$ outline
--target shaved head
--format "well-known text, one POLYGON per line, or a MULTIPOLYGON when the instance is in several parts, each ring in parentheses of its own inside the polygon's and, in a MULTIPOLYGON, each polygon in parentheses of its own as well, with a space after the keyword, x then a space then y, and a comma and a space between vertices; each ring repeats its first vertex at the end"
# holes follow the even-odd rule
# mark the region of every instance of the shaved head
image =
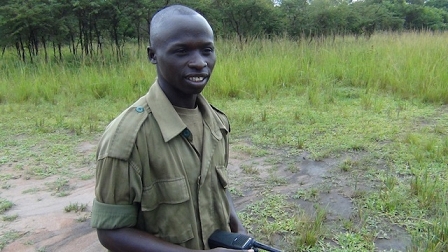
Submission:
MULTIPOLYGON (((204 17, 194 10, 185 6, 179 5, 172 5, 158 11, 152 18, 150 25, 150 44, 153 48, 157 44, 158 40, 157 40, 161 33, 167 28, 166 25, 175 16, 196 16, 204 20, 208 25, 208 23, 204 17)), ((211 28, 210 26, 210 30, 212 30, 211 28)))

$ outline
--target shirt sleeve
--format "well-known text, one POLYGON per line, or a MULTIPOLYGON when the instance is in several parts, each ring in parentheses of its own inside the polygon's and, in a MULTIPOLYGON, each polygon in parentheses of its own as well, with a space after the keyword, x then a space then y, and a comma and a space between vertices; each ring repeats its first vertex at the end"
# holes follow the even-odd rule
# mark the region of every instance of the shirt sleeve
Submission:
POLYGON ((101 229, 112 229, 136 226, 141 196, 141 182, 139 170, 130 162, 108 157, 97 161, 95 196, 96 197, 93 203, 92 212, 91 227, 101 229))

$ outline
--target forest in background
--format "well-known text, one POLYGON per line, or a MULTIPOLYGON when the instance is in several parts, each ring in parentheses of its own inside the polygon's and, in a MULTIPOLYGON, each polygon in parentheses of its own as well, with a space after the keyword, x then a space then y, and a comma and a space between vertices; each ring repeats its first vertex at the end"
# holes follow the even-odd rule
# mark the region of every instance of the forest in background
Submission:
POLYGON ((45 60, 63 60, 67 55, 66 51, 73 56, 89 56, 102 55, 104 50, 111 52, 119 59, 123 56, 126 42, 132 42, 145 47, 148 43, 148 23, 155 12, 167 5, 182 4, 194 8, 208 19, 215 31, 217 38, 237 37, 242 44, 248 38, 260 37, 269 38, 279 36, 308 41, 324 38, 349 35, 370 37, 374 32, 385 31, 443 31, 448 29, 448 0, 364 0, 360 1, 344 0, 183 0, 174 1, 168 0, 133 0, 129 1, 111 0, 3 0, 0 4, 0 45, 2 57, 8 48, 16 51, 17 59, 28 63, 41 54, 45 60))

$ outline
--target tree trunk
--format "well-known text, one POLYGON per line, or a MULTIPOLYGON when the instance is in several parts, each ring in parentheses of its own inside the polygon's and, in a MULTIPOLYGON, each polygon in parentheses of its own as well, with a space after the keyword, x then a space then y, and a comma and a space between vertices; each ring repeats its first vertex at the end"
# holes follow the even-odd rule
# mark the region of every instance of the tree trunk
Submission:
POLYGON ((46 41, 43 35, 42 38, 42 44, 44 49, 45 61, 47 64, 48 62, 48 56, 46 44, 46 41))
POLYGON ((71 41, 72 50, 72 54, 75 55, 77 54, 76 50, 75 39, 73 34, 71 31, 70 35, 71 41))
POLYGON ((38 54, 38 49, 39 51, 38 44, 38 39, 37 39, 35 34, 33 30, 31 28, 30 30, 29 47, 30 56, 37 56, 38 54))
POLYGON ((20 59, 21 57, 21 55, 20 44, 17 40, 15 43, 16 51, 17 51, 17 55, 20 59))
POLYGON ((97 42, 97 50, 101 55, 103 54, 102 49, 101 35, 96 23, 94 23, 94 28, 96 36, 97 42))
POLYGON ((82 21, 80 18, 78 23, 79 31, 79 42, 81 46, 81 50, 82 54, 84 52, 83 39, 83 34, 82 21))
POLYGON ((59 56, 59 60, 62 61, 63 60, 61 46, 62 48, 61 43, 58 43, 58 48, 59 56))
POLYGON ((90 19, 88 32, 89 36, 89 42, 90 52, 92 56, 94 52, 93 41, 93 27, 91 23, 93 22, 90 19))
POLYGON ((56 46, 54 40, 52 43, 53 51, 53 56, 55 60, 56 58, 56 46))
POLYGON ((28 53, 30 58, 30 62, 33 63, 33 47, 30 40, 29 42, 28 40, 28 47, 27 45, 28 51, 28 53))
POLYGON ((22 39, 21 37, 19 38, 20 48, 22 61, 25 62, 26 58, 25 54, 25 50, 22 39))

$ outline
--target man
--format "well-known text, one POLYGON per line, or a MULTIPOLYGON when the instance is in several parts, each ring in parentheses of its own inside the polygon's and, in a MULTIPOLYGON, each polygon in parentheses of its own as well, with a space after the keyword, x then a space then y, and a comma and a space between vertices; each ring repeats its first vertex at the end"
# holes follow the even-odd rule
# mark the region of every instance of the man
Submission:
MULTIPOLYGON (((103 246, 113 251, 189 251, 209 249, 207 241, 212 232, 218 229, 235 232, 246 233, 235 211, 227 188, 228 134, 230 127, 226 116, 211 106, 201 94, 210 77, 216 61, 213 32, 206 19, 188 7, 174 5, 161 10, 152 19, 150 29, 150 45, 147 56, 157 69, 157 81, 151 87, 148 93, 110 123, 100 141, 97 153, 96 194, 92 211, 92 226, 97 228, 98 237, 103 246)), ((228 249, 218 248, 213 251, 233 251, 228 249)))

